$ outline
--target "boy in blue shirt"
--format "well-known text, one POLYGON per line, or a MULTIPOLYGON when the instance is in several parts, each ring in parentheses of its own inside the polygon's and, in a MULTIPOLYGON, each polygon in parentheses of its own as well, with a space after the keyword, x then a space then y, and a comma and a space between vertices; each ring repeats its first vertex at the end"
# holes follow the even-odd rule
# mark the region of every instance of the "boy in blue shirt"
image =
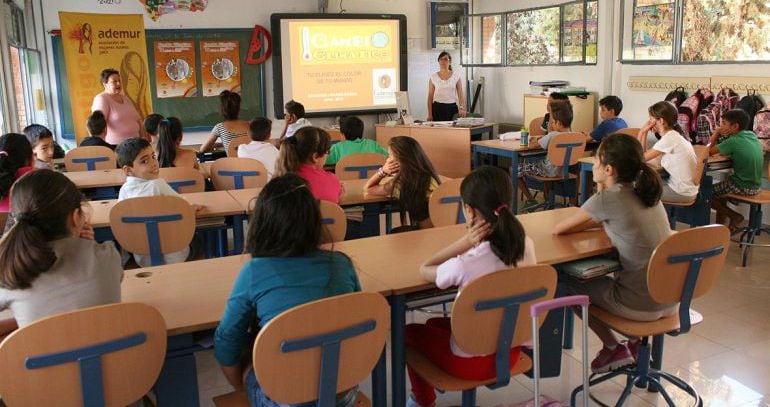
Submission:
POLYGON ((595 141, 599 142, 607 135, 628 127, 627 123, 623 119, 618 117, 623 107, 622 100, 616 96, 610 95, 603 98, 599 101, 600 109, 600 117, 603 121, 587 136, 589 141, 595 141))

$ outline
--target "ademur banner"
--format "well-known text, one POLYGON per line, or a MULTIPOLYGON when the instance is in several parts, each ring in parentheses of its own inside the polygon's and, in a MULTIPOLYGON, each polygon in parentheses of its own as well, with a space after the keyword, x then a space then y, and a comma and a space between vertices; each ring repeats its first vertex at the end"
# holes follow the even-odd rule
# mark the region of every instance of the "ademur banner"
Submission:
POLYGON ((91 112, 91 107, 94 96, 104 91, 99 75, 103 69, 112 68, 120 72, 123 94, 129 98, 135 106, 141 117, 145 117, 151 110, 148 65, 143 19, 142 14, 99 14, 64 12, 59 12, 63 48, 67 73, 75 132, 78 141, 87 135, 85 123, 91 112))

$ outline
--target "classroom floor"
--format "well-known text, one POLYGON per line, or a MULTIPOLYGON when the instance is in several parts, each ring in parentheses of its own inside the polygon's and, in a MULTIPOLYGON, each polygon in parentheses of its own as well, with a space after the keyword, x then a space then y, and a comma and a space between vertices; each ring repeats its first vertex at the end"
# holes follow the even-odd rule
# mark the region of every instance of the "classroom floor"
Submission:
MULTIPOLYGON (((705 406, 751 407, 756 406, 770 407, 770 266, 770 248, 756 248, 752 251, 749 267, 740 268, 740 252, 733 243, 729 251, 726 265, 714 289, 694 304, 694 308, 704 315, 704 322, 687 335, 665 338, 664 370, 679 376, 697 389, 703 398, 705 406)), ((582 382, 581 373, 582 365, 581 338, 578 330, 575 340, 575 348, 562 354, 562 375, 557 378, 543 380, 542 393, 553 398, 568 401, 571 390, 582 382)), ((199 391, 202 406, 213 406, 211 397, 231 391, 219 369, 211 351, 197 354, 199 391)), ((483 388, 478 393, 477 406, 512 406, 532 398, 532 381, 524 375, 515 378, 507 387, 493 391, 483 388)), ((621 391, 625 379, 618 378, 593 389, 592 393, 606 404, 612 405, 621 391)), ((627 402, 626 406, 666 406, 665 401, 658 395, 636 388, 627 402)), ((460 406, 460 393, 445 393, 438 396, 437 406, 460 406)), ((689 397, 677 390, 669 390, 678 407, 690 405, 689 397)), ((590 335, 589 351, 591 359, 601 346, 597 337, 590 335)), ((407 320, 419 322, 425 319, 424 314, 414 313, 407 320)), ((368 380, 360 386, 366 393, 371 395, 368 380)), ((762 243, 770 243, 770 238, 762 236, 762 243)))

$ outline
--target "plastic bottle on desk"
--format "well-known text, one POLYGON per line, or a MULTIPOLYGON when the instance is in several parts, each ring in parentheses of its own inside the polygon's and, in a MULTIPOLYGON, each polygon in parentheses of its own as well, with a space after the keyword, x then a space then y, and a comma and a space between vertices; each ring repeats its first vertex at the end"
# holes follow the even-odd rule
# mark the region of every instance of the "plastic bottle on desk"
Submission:
POLYGON ((528 129, 527 127, 523 127, 520 132, 521 134, 520 141, 520 145, 523 147, 528 147, 529 143, 529 134, 528 129))

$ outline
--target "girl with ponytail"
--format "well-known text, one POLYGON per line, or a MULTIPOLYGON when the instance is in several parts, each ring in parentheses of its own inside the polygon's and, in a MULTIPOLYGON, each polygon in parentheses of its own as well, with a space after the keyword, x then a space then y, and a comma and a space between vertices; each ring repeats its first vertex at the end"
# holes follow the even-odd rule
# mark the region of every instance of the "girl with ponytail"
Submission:
POLYGON ((121 259, 112 242, 95 243, 93 230, 88 223, 83 196, 74 184, 62 174, 48 169, 40 169, 21 177, 13 187, 11 219, 14 223, 0 241, 0 310, 10 308, 19 326, 24 326, 38 319, 55 314, 91 306, 120 302, 120 282, 122 278, 121 259))
POLYGON ((639 133, 639 139, 645 145, 645 138, 649 131, 654 131, 661 135, 660 139, 643 154, 646 162, 660 157, 660 163, 670 176, 663 185, 662 200, 666 202, 689 202, 695 200, 699 189, 694 180, 697 164, 697 159, 692 144, 684 138, 682 129, 677 123, 677 109, 670 102, 658 102, 648 108, 649 120, 639 133))
MULTIPOLYGON (((647 264, 658 244, 672 233, 667 216, 660 199, 662 190, 661 181, 656 172, 645 163, 641 145, 634 137, 621 134, 613 134, 604 138, 598 150, 593 167, 593 175, 598 192, 587 200, 577 213, 556 225, 554 234, 568 234, 602 226, 617 250, 622 270, 615 273, 614 277, 605 276, 587 281, 567 279, 568 292, 590 296, 591 303, 622 317, 639 321, 654 321, 677 312, 679 304, 661 304, 654 301, 650 296, 647 284, 647 264)), ((592 319, 588 324, 605 345, 590 366, 595 373, 605 372, 634 362, 639 343, 637 337, 621 344, 609 328, 592 319)))
POLYGON ((174 167, 190 167, 196 169, 200 168, 194 151, 185 149, 180 147, 183 137, 183 129, 181 121, 175 117, 170 117, 160 121, 158 125, 158 136, 157 153, 159 164, 161 168, 174 167))
MULTIPOLYGON (((460 190, 465 217, 468 221, 468 231, 465 236, 427 260, 421 267, 422 276, 443 289, 455 286, 462 288, 477 278, 493 272, 519 266, 534 265, 536 261, 533 241, 525 235, 524 229, 509 208, 512 195, 511 179, 505 171, 496 167, 482 166, 473 171, 463 180, 460 190)), ((495 355, 470 355, 462 352, 451 338, 450 318, 432 318, 424 324, 411 324, 406 327, 406 344, 421 351, 435 363, 456 377, 471 380, 483 380, 495 377, 495 355)), ((433 406, 436 398, 434 388, 412 370, 408 368, 413 394, 407 406, 433 406)), ((510 357, 512 361, 518 360, 519 347, 511 349, 510 357)))
POLYGON ((330 201, 338 204, 343 191, 342 185, 336 175, 326 171, 323 168, 331 147, 331 140, 329 134, 321 128, 309 126, 298 129, 292 137, 285 138, 280 148, 279 155, 275 170, 275 176, 280 176, 289 173, 295 173, 304 179, 308 184, 313 195, 316 199, 330 201))
POLYGON ((25 135, 14 133, 8 133, 0 137, 0 212, 10 212, 10 193, 11 187, 16 180, 23 175, 35 169, 33 166, 34 160, 32 147, 25 135))

